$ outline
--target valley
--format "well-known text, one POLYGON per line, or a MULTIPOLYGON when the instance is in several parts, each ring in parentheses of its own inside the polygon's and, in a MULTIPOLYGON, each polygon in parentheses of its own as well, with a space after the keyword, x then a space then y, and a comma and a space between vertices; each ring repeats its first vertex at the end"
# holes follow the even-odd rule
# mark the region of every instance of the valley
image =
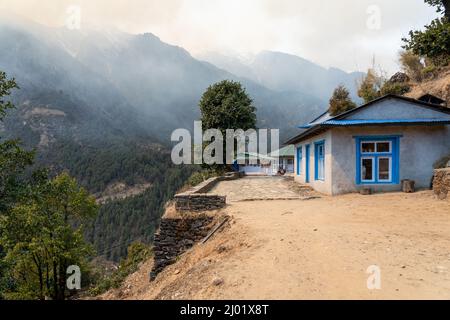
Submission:
POLYGON ((13 16, 0 19, 0 69, 16 79, 20 88, 13 93, 13 101, 17 108, 9 113, 3 128, 6 138, 19 138, 27 149, 37 149, 37 167, 48 167, 53 176, 66 170, 92 193, 97 195, 102 206, 99 215, 87 235, 99 254, 107 259, 117 261, 126 255, 127 245, 135 240, 150 242, 165 204, 198 167, 174 167, 170 160, 170 133, 177 128, 192 128, 194 120, 199 119, 198 100, 208 86, 223 79, 239 80, 251 96, 257 109, 259 128, 280 128, 282 142, 295 132, 295 127, 323 111, 326 107, 329 87, 314 90, 306 85, 312 77, 327 78, 330 88, 340 82, 354 83, 352 93, 356 92, 356 80, 360 75, 324 69, 300 58, 273 52, 264 52, 255 61, 258 70, 265 63, 264 70, 278 70, 277 78, 285 77, 289 85, 285 91, 281 82, 277 85, 265 80, 272 79, 271 74, 233 73, 234 69, 211 59, 196 59, 182 48, 165 43, 153 34, 132 35, 115 30, 68 30, 64 28, 51 28, 13 16), (289 69, 293 76, 286 77, 289 69))

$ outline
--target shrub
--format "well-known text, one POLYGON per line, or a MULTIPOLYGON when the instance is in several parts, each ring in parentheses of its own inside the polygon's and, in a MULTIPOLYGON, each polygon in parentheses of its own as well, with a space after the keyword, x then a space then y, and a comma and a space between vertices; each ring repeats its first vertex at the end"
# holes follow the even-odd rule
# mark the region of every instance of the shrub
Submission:
POLYGON ((411 88, 407 83, 403 83, 393 82, 387 81, 383 86, 380 91, 382 96, 390 94, 401 95, 403 95, 407 93, 411 90, 411 88))
POLYGON ((210 178, 215 177, 221 175, 221 172, 214 170, 201 170, 203 171, 196 172, 192 174, 188 181, 188 185, 192 187, 197 185, 209 179, 210 178))
POLYGON ((422 81, 422 74, 424 67, 420 57, 412 52, 413 51, 404 51, 400 53, 400 61, 402 68, 407 75, 412 79, 418 82, 422 81))
POLYGON ((423 79, 432 79, 438 76, 439 72, 439 68, 433 65, 430 65, 426 67, 422 70, 422 73, 423 79))
POLYGON ((89 290, 89 294, 93 296, 99 295, 113 288, 119 288, 127 277, 138 270, 140 264, 145 261, 151 257, 153 253, 151 247, 145 244, 137 242, 130 245, 128 249, 128 253, 127 258, 121 261, 117 270, 111 275, 107 275, 102 277, 95 286, 89 290))

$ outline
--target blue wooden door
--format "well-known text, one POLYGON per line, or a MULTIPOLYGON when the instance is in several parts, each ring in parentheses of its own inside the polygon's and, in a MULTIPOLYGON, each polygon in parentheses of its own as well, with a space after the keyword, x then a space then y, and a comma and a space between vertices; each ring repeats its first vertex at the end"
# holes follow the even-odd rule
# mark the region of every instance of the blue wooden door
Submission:
POLYGON ((309 183, 310 181, 310 145, 306 145, 305 148, 305 179, 306 183, 309 183))

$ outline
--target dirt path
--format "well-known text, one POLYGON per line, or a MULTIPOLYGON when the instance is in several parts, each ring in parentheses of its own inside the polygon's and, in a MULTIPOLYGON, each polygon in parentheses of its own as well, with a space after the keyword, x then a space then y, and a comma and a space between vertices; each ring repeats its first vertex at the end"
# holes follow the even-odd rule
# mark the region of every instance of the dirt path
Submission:
POLYGON ((425 298, 450 299, 450 201, 437 201, 430 191, 408 195, 399 193, 362 196, 357 194, 308 200, 234 202, 225 209, 233 217, 231 226, 204 245, 199 245, 162 273, 155 283, 147 284, 148 265, 141 273, 136 291, 134 285, 128 284, 128 293, 124 298, 139 299, 394 299, 400 298, 409 299, 425 298), (368 290, 366 269, 372 265, 378 265, 381 271, 381 290, 368 290))
POLYGON ((398 298, 412 299, 417 298, 450 299, 450 202, 436 202, 429 192, 413 195, 393 194, 368 197, 355 195, 298 202, 294 201, 239 203, 232 206, 230 210, 236 220, 236 224, 246 230, 244 235, 252 246, 246 250, 242 250, 216 266, 215 273, 224 279, 223 290, 217 290, 211 298, 266 299, 356 299, 379 298, 387 299, 398 298), (381 271, 381 290, 367 290, 367 268, 372 265, 378 265, 381 271))

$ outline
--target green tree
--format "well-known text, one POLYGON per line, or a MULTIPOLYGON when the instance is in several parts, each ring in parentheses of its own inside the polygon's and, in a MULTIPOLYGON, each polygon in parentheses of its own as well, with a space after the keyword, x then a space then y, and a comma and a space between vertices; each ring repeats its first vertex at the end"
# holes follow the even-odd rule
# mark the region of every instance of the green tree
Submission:
POLYGON ((11 109, 15 107, 14 106, 13 103, 9 100, 5 100, 11 93, 13 89, 18 89, 18 86, 14 79, 8 79, 8 78, 5 72, 1 71, 0 72, 0 120, 1 122, 6 114, 7 109, 11 109))
POLYGON ((351 100, 349 92, 343 85, 339 85, 334 91, 332 96, 329 102, 329 111, 332 116, 335 116, 350 110, 356 108, 356 104, 351 100))
POLYGON ((211 128, 218 129, 224 132, 227 129, 241 129, 245 130, 256 127, 256 110, 251 99, 248 95, 245 90, 239 82, 225 80, 209 87, 203 95, 200 101, 201 119, 203 123, 203 129, 206 130, 211 128))
POLYGON ((425 26, 425 30, 421 31, 409 31, 409 38, 403 38, 404 45, 403 48, 411 51, 418 56, 428 58, 436 66, 446 66, 450 61, 450 0, 425 0, 425 3, 435 7, 437 12, 444 14, 442 18, 438 18, 434 20, 428 25, 425 26))
POLYGON ((381 95, 380 91, 382 87, 384 82, 383 78, 376 73, 373 69, 369 69, 366 76, 362 81, 359 86, 358 92, 358 96, 363 99, 365 103, 372 101, 380 97, 381 95))
POLYGON ((256 109, 253 105, 252 99, 248 95, 245 90, 239 82, 225 80, 209 87, 203 95, 200 101, 199 105, 201 113, 201 118, 203 130, 212 129, 217 129, 221 131, 224 136, 227 129, 239 129, 246 130, 256 128, 256 109))
MULTIPOLYGON (((34 152, 25 151, 21 148, 19 140, 10 140, 2 141, 0 136, 0 219, 7 214, 22 200, 27 198, 30 190, 25 173, 26 168, 33 163, 34 156, 34 152)), ((13 104, 8 98, 13 90, 18 88, 14 79, 9 79, 5 73, 0 70, 0 122, 3 121, 8 109, 14 108, 13 104)), ((2 293, 10 284, 8 280, 8 263, 3 259, 6 253, 0 244, 0 300, 2 297, 2 293)), ((2 231, 0 228, 0 238, 2 235, 2 231)))
MULTIPOLYGON (((4 214, 18 202, 22 198, 26 196, 26 190, 24 180, 24 172, 26 168, 33 163, 34 156, 34 152, 25 151, 21 148, 19 140, 10 140, 2 141, 0 136, 0 215, 4 214)), ((3 121, 8 109, 14 108, 13 103, 7 98, 14 89, 19 89, 14 79, 8 79, 5 73, 0 70, 0 122, 3 121)))
POLYGON ((424 31, 410 31, 409 38, 402 39, 405 43, 403 49, 410 50, 415 54, 420 56, 429 58, 436 66, 443 66, 449 64, 450 48, 450 20, 446 18, 432 20, 430 24, 426 26, 424 31))
POLYGON ((395 75, 389 80, 375 72, 374 69, 369 69, 366 76, 362 81, 359 86, 358 92, 358 96, 362 98, 366 104, 383 96, 391 94, 399 95, 403 95, 411 90, 410 86, 408 81, 400 80, 395 75))
POLYGON ((85 270, 87 259, 92 253, 91 246, 86 243, 83 238, 83 228, 87 221, 96 215, 97 207, 94 198, 85 190, 77 185, 77 181, 64 173, 51 180, 42 181, 34 190, 31 197, 25 202, 13 208, 8 215, 2 216, 0 220, 1 235, 0 242, 6 252, 5 262, 10 266, 9 278, 13 285, 4 293, 5 297, 11 299, 44 299, 48 297, 57 300, 64 300, 68 294, 68 290, 66 286, 67 276, 67 268, 71 265, 76 265, 85 270))

